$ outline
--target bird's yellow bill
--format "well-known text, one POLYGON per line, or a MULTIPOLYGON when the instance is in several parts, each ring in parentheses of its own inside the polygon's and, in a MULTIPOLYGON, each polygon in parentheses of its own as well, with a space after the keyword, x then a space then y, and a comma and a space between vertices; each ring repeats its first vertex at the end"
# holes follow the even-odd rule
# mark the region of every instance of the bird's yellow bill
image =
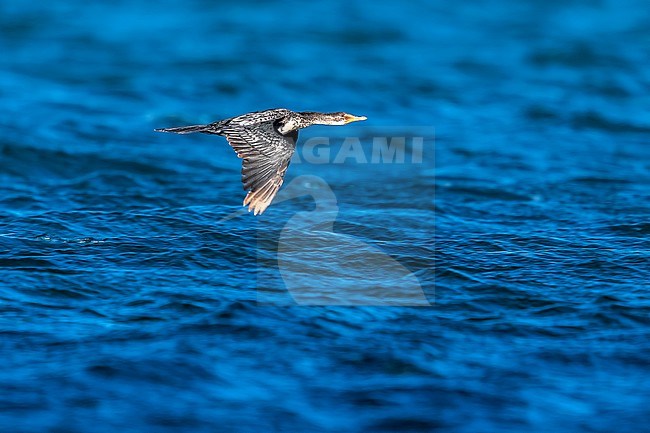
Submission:
POLYGON ((362 121, 367 119, 367 117, 363 116, 356 116, 348 114, 346 114, 345 117, 345 124, 357 121, 362 121))

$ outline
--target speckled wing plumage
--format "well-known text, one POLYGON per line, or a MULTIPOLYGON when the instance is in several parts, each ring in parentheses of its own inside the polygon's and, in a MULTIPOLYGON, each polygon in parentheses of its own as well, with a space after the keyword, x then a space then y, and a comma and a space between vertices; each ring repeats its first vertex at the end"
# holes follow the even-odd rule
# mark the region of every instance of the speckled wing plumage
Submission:
POLYGON ((243 204, 257 215, 263 213, 270 204, 281 186, 295 148, 297 137, 297 131, 287 135, 282 135, 277 128, 278 122, 293 113, 289 110, 277 109, 247 114, 220 122, 219 133, 225 136, 239 157, 243 159, 242 170, 242 181, 244 189, 248 191, 243 204))

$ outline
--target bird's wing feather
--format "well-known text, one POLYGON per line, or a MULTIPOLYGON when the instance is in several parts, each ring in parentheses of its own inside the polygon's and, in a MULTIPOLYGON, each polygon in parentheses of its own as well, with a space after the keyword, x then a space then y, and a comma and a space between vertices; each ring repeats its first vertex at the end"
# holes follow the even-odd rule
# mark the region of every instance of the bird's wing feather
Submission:
POLYGON ((239 157, 243 159, 242 170, 242 181, 244 189, 248 191, 243 206, 249 206, 249 211, 253 211, 255 215, 260 214, 268 207, 282 185, 284 177, 295 149, 295 141, 297 137, 297 131, 289 136, 284 136, 276 130, 272 120, 253 125, 244 126, 231 122, 223 128, 223 133, 239 157))
POLYGON ((272 122, 292 114, 291 110, 278 108, 279 109, 272 109, 248 113, 228 119, 232 123, 241 126, 255 126, 262 123, 268 122, 272 122))
POLYGON ((249 207, 249 211, 253 211, 255 215, 263 213, 270 204, 283 183, 284 176, 290 163, 290 157, 280 159, 272 160, 261 157, 254 159, 244 158, 242 168, 242 181, 244 188, 248 192, 244 200, 243 205, 249 207))

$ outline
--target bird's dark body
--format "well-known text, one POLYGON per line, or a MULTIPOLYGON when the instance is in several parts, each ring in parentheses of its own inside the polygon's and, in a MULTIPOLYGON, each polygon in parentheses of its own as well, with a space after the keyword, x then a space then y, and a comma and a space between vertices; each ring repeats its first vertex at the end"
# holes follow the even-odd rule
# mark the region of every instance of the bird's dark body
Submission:
POLYGON ((299 129, 315 124, 343 125, 352 121, 366 119, 340 112, 333 113, 297 112, 280 108, 249 113, 204 125, 197 125, 157 129, 156 131, 184 134, 197 132, 225 136, 231 146, 242 160, 242 181, 244 189, 249 192, 243 202, 257 215, 263 212, 270 204, 280 187, 296 146, 299 129))

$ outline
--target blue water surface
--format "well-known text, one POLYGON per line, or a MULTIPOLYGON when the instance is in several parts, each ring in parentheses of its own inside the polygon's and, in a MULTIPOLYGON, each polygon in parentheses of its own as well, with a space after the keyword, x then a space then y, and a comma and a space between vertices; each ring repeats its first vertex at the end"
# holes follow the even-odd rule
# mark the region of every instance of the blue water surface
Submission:
POLYGON ((13 432, 213 431, 380 432, 411 431, 480 432, 648 432, 650 389, 650 10, 643 0, 300 2, 165 0, 94 1, 0 2, 0 354, 0 427, 13 432), (285 195, 261 216, 241 213, 240 161, 221 137, 153 133, 154 128, 200 123, 271 107, 321 111, 346 111, 369 119, 343 127, 312 127, 301 132, 302 141, 320 137, 330 140, 328 163, 294 162, 287 173, 285 195), (406 162, 370 163, 376 137, 406 137, 406 162), (349 137, 358 139, 364 155, 333 161, 349 137), (421 161, 411 159, 416 137, 424 138, 421 161))

